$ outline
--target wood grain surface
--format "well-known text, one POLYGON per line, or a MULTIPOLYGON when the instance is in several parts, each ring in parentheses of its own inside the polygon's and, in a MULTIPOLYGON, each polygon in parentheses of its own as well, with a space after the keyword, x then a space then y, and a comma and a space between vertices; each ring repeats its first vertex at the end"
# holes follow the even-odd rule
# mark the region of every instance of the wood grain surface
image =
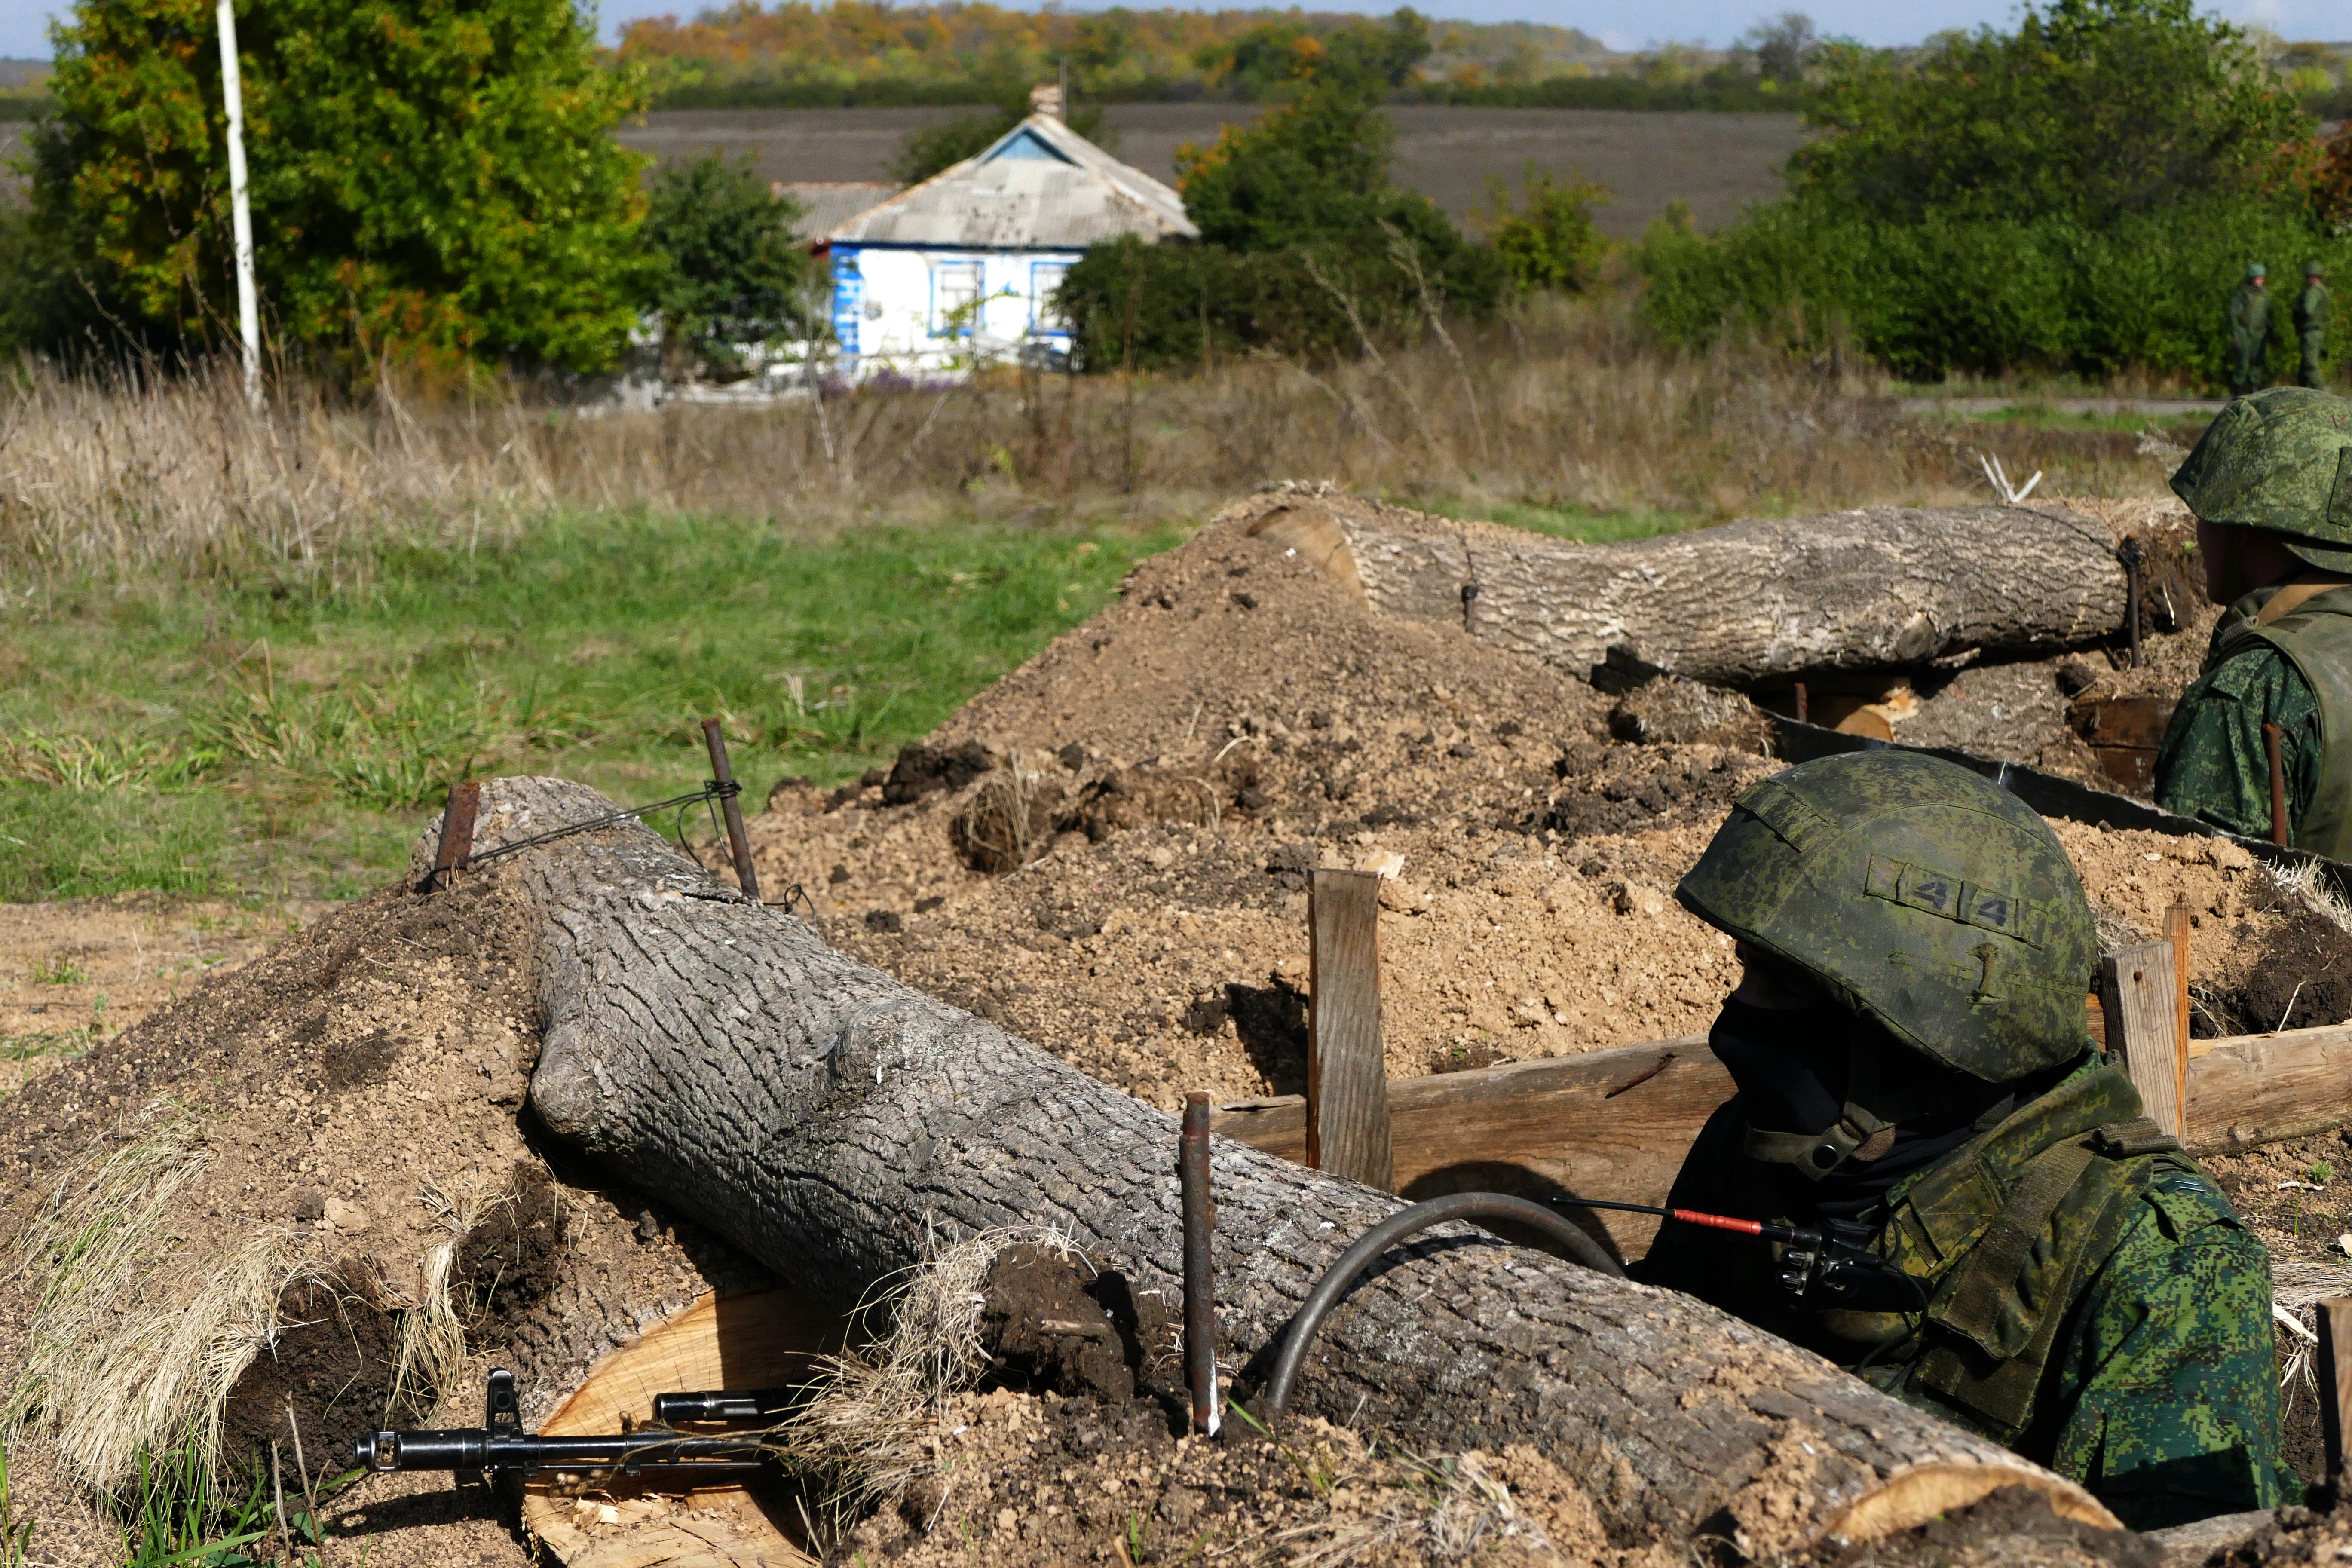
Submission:
POLYGON ((1375 872, 1325 868, 1314 871, 1309 898, 1310 991, 1305 1163, 1316 1169, 1385 1191, 1394 1190, 1381 1008, 1378 928, 1380 876, 1375 872))

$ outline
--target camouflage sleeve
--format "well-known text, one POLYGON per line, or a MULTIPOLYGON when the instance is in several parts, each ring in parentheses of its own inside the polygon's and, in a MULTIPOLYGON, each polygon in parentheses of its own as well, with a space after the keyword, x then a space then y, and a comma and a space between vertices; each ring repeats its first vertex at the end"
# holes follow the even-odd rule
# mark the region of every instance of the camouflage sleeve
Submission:
POLYGON ((2247 837, 2267 839, 2271 833, 2269 765, 2263 724, 2279 723, 2291 824, 2300 821, 2312 797, 2321 741, 2318 706, 2309 685, 2288 659, 2269 643, 2256 641, 2208 672, 2184 693, 2161 743, 2155 767, 2157 803, 2164 807, 2247 837))
POLYGON ((2145 1531, 2226 1512, 2273 1508, 2300 1500, 2301 1485, 2277 1460, 2279 1411, 2271 1314, 2271 1275, 2266 1251, 2200 1172, 2168 1170, 2158 1175, 2123 1242, 2086 1296, 2057 1367, 2056 1443, 2050 1468, 2088 1488, 2128 1526, 2145 1531))

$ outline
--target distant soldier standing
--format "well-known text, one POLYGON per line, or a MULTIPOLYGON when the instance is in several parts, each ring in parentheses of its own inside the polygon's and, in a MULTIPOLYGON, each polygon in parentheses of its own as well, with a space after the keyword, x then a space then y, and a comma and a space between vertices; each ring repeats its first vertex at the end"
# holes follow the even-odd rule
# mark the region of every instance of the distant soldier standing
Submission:
POLYGON ((2265 288, 2266 269, 2263 263, 2253 262, 2247 265, 2245 279, 2233 294, 2229 307, 2229 327, 2231 353, 2231 395, 2242 397, 2255 390, 2262 381, 2270 333, 2270 300, 2265 288))
POLYGON ((2307 389, 2326 390, 2322 362, 2332 302, 2324 283, 2325 270, 2323 263, 2314 258, 2305 268, 2305 283, 2294 306, 2294 321, 2300 347, 2299 385, 2307 389))
POLYGON ((2250 837, 2269 838, 2273 833, 2272 746, 2276 746, 2289 844, 2335 859, 2352 858, 2352 403, 2323 392, 2282 386, 2234 402, 2217 418, 2170 481, 2197 519, 2198 548, 2210 599, 2225 605, 2198 680, 2184 692, 2162 742, 2155 765, 2155 798, 2162 806, 2250 837))

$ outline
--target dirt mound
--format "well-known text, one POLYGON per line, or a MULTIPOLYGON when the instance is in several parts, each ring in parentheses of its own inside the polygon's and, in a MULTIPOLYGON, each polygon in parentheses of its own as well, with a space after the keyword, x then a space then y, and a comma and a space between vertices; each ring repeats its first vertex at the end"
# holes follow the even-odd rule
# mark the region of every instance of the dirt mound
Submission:
MULTIPOLYGON (((110 1400, 143 1399, 165 1368, 139 1323, 216 1323, 207 1342, 237 1357, 266 1324, 269 1343, 227 1368, 222 1455, 233 1487, 274 1437, 290 1457, 297 1426, 313 1469, 335 1469, 354 1436, 390 1421, 452 1425, 478 1422, 481 1372, 494 1362, 515 1369, 533 1423, 595 1358, 712 1287, 765 1277, 699 1232, 669 1230, 638 1201, 547 1166, 516 1121, 537 1047, 536 1004, 519 912, 493 879, 476 879, 431 898, 386 891, 331 912, 263 958, 202 981, 184 999, 25 1086, 0 1131, 10 1220, 33 1265, 0 1300, 0 1380, 39 1378, 42 1432, 106 1424, 110 1400), (124 1238, 120 1268, 103 1274, 74 1237, 51 1236, 61 1218, 124 1238)), ((119 1561, 113 1533, 88 1512, 80 1486, 122 1483, 137 1442, 173 1447, 177 1430, 122 1431, 111 1445, 13 1443, 9 1476, 21 1499, 40 1499, 44 1557, 59 1563, 119 1561)), ((450 1500, 446 1476, 371 1478, 338 1501, 337 1513, 377 1518, 373 1563, 448 1562, 451 1536, 401 1523, 477 1520, 483 1561, 524 1562, 485 1491, 450 1500)))
MULTIPOLYGON (((1670 896, 1742 787, 1772 771, 1753 707, 1734 695, 1660 680, 1611 696, 1447 627, 1381 617, 1288 546, 1247 534, 1286 491, 1245 501, 1181 548, 1138 568, 1118 603, 974 700, 928 742, 930 756, 976 745, 993 762, 973 783, 895 807, 879 788, 781 790, 751 828, 763 886, 803 886, 831 941, 911 984, 992 1018, 1102 1079, 1171 1110, 1190 1089, 1234 1100, 1303 1089, 1306 874, 1317 866, 1395 865, 1383 898, 1383 1016, 1391 1077, 1567 1053, 1705 1029, 1733 975, 1729 942, 1675 906, 1670 896)), ((2123 929, 2159 933, 2171 901, 2199 911, 2195 968, 2206 1029, 2220 1033, 2280 902, 2250 857, 2224 844, 2057 825, 2094 897, 2123 929)), ((2093 773, 2053 660, 1962 671, 1893 721, 1895 733, 1996 751, 2047 720, 2042 761, 2093 773)), ((2192 669, 2203 639, 2185 622, 2176 634, 2149 633, 2150 668, 2119 673, 2095 652, 2093 684, 2192 669)), ((2116 503, 2111 523, 2156 537, 2179 521, 2150 503, 2116 503)))

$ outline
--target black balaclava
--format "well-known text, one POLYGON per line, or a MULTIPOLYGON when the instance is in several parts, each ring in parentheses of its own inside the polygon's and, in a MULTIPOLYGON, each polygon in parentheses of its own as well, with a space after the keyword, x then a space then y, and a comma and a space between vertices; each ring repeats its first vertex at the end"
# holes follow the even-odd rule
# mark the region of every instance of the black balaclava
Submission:
POLYGON ((1825 1173, 1818 1174, 1784 1161, 1790 1179, 1782 1184, 1791 1213, 1850 1219, 1876 1204, 1895 1184, 1932 1163, 1975 1137, 1989 1111, 2019 1104, 2042 1092, 2044 1077, 2063 1077, 2073 1066, 2027 1082, 1993 1085, 1948 1068, 1902 1046, 1883 1029, 1823 997, 1794 1009, 1772 1009, 1727 999, 1710 1034, 1710 1045, 1738 1087, 1753 1143, 1758 1135, 1824 1134, 1844 1115, 1854 1062, 1866 1053, 1877 1065, 1877 1082, 1868 1092, 1889 1125, 1825 1173))

